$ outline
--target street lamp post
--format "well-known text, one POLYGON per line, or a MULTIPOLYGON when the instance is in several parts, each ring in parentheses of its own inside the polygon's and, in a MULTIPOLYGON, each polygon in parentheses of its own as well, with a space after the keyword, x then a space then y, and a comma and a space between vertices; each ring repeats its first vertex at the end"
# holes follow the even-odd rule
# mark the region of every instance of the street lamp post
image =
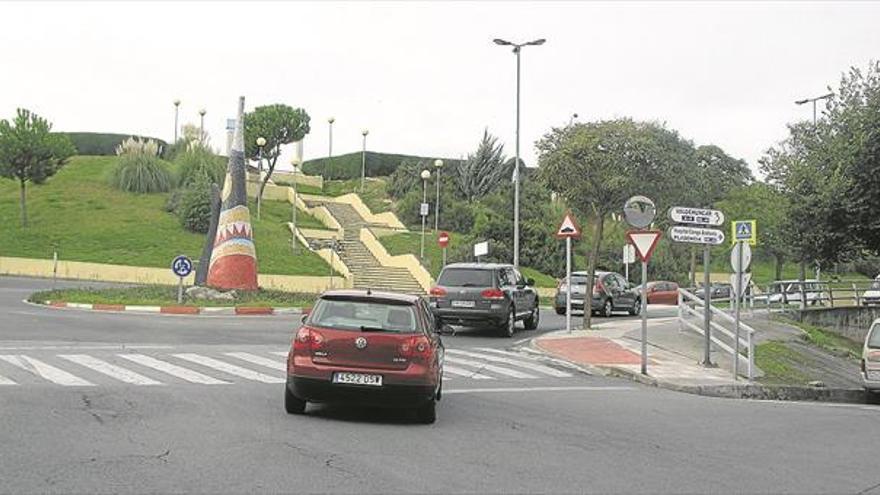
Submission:
MULTIPOLYGON (((297 171, 302 162, 302 157, 300 153, 298 153, 292 158, 291 163, 293 170, 293 194, 292 217, 292 228, 291 226, 292 234, 292 253, 296 255, 297 249, 297 231, 296 227, 297 207, 297 171)), ((331 266, 332 264, 332 257, 331 259, 331 266)))
POLYGON ((424 204, 426 204, 427 200, 426 192, 427 182, 430 178, 431 173, 427 169, 422 171, 420 175, 423 182, 423 200, 420 206, 420 213, 422 217, 421 245, 420 250, 420 259, 424 259, 425 237, 425 232, 426 220, 427 216, 425 211, 422 209, 424 204))
POLYGON ((263 166, 262 162, 263 156, 263 149, 266 144, 266 139, 263 137, 258 137, 256 141, 258 148, 258 165, 257 198, 257 220, 261 219, 261 186, 263 178, 263 166))
POLYGON ((513 263, 515 267, 519 266, 519 209, 520 159, 519 147, 520 139, 520 74, 521 60, 520 55, 522 47, 532 45, 536 46, 544 44, 546 40, 542 38, 524 43, 515 43, 497 38, 492 41, 497 45, 506 46, 513 46, 513 52, 516 56, 516 133, 515 146, 516 154, 515 159, 514 182, 514 247, 513 245, 514 258, 513 263))
POLYGON ((329 166, 332 161, 333 137, 333 125, 336 119, 332 116, 328 118, 329 133, 328 158, 327 162, 325 166, 324 174, 321 176, 326 179, 327 170, 329 166))
POLYGON ((204 142, 204 117, 206 113, 206 109, 202 108, 199 110, 200 120, 200 142, 204 142))
POLYGON ((817 107, 816 103, 820 100, 825 100, 833 97, 833 93, 829 93, 824 95, 812 98, 808 98, 800 100, 795 101, 795 104, 802 105, 808 103, 812 103, 813 117, 813 126, 815 131, 817 123, 817 107))
POLYGON ((178 122, 179 122, 178 118, 179 114, 179 106, 181 102, 180 99, 175 99, 173 102, 175 108, 174 121, 174 143, 177 143, 178 139, 178 131, 179 127, 178 122))
POLYGON ((362 174, 360 190, 362 194, 364 190, 365 174, 365 169, 366 139, 369 132, 366 128, 362 132, 363 139, 362 160, 362 174))
POLYGON ((443 160, 438 159, 434 161, 434 165, 437 171, 436 182, 436 191, 435 214, 435 224, 434 228, 435 232, 439 231, 439 224, 440 202, 441 170, 444 164, 443 160))

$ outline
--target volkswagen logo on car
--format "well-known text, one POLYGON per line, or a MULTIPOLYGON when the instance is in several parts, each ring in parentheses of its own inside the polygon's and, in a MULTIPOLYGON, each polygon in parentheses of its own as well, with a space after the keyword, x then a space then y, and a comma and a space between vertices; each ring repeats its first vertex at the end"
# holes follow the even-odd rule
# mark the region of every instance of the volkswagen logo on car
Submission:
POLYGON ((355 341, 355 347, 358 349, 365 349, 367 346, 367 340, 363 337, 358 337, 355 341))

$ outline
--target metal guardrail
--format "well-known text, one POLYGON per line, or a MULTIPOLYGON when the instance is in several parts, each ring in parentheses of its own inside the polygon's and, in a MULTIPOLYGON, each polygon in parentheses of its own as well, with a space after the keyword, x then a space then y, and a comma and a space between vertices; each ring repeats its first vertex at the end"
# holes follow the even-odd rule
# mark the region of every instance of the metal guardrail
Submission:
POLYGON ((703 321, 707 305, 711 316, 709 334, 711 342, 737 360, 745 364, 747 371, 747 379, 752 380, 754 376, 754 339, 755 329, 741 321, 739 323, 739 334, 736 329, 732 330, 714 320, 718 319, 725 321, 735 326, 737 320, 720 308, 713 306, 713 301, 718 303, 719 299, 710 300, 709 304, 689 290, 680 288, 678 292, 678 317, 681 330, 688 328, 705 337, 706 333, 705 328, 690 321, 687 317, 697 317, 699 322, 703 321), (720 339, 719 334, 726 337, 727 341, 720 339))
POLYGON ((880 297, 866 299, 865 294, 871 290, 880 292, 880 284, 875 280, 837 280, 825 281, 807 280, 805 281, 794 281, 774 282, 766 286, 766 290, 751 296, 752 306, 764 309, 769 312, 789 310, 794 308, 805 309, 816 307, 855 307, 873 305, 880 305, 880 297))

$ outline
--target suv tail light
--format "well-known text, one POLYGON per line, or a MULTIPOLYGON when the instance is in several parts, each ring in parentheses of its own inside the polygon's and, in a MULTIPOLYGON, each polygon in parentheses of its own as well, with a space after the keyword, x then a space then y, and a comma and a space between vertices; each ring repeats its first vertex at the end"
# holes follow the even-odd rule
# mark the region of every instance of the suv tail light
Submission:
POLYGON ((437 286, 436 286, 432 288, 431 287, 429 294, 432 296, 439 297, 446 296, 447 292, 445 288, 437 286))
POLYGON ((494 289, 488 289, 481 291, 481 295, 484 299, 493 300, 500 300, 504 298, 504 293, 502 290, 493 288, 494 289))
POLYGON ((423 335, 418 335, 406 339, 399 345, 399 352, 400 356, 409 359, 417 359, 428 360, 431 356, 433 351, 432 350, 430 341, 423 335))
POLYGON ((320 350, 323 346, 325 337, 315 330, 305 326, 303 326, 298 331, 293 343, 294 352, 302 352, 320 350))

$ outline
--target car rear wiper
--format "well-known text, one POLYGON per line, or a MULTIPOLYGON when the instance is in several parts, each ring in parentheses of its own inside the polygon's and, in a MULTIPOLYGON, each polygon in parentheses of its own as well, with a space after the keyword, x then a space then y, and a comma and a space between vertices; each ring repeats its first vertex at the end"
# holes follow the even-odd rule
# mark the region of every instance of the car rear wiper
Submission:
POLYGON ((460 286, 463 287, 476 287, 479 285, 472 283, 464 283, 460 286))
POLYGON ((363 332, 382 332, 386 331, 384 328, 378 327, 360 326, 360 330, 363 332))

